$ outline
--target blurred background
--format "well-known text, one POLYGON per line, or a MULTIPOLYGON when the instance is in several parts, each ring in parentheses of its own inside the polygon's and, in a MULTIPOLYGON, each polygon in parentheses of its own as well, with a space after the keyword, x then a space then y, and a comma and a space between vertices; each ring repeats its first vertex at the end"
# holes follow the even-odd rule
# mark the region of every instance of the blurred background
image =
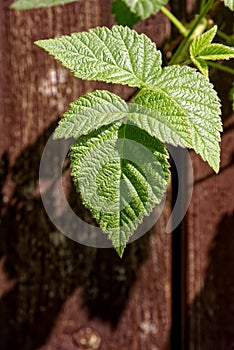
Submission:
MULTIPOLYGON (((143 237, 128 246, 121 261, 113 249, 99 249, 82 246, 70 240, 57 231, 47 216, 40 198, 38 186, 38 174, 41 155, 46 142, 69 103, 80 96, 98 88, 111 90, 127 100, 132 94, 131 88, 102 83, 82 81, 77 79, 45 52, 33 44, 36 40, 82 31, 98 26, 112 26, 114 22, 110 0, 81 0, 64 6, 20 12, 8 9, 12 1, 1 0, 0 7, 0 215, 0 350, 66 350, 85 349, 118 350, 165 350, 170 349, 209 350, 234 350, 234 127, 234 117, 229 99, 233 79, 228 74, 211 69, 211 79, 222 100, 224 129, 222 140, 221 170, 218 176, 194 152, 190 152, 194 169, 194 192, 187 215, 179 227, 171 235, 164 232, 173 207, 177 188, 175 173, 164 211, 154 228, 143 237)), ((140 33, 144 32, 162 49, 165 57, 169 51, 168 42, 172 34, 176 41, 180 39, 168 20, 161 12, 133 27, 140 33)), ((226 34, 233 34, 233 14, 219 1, 210 15, 226 34)), ((79 216, 91 222, 90 216, 84 209, 70 182, 69 169, 64 174, 64 182, 70 203, 79 216)), ((199 4, 192 0, 174 1, 170 2, 174 13, 181 18, 189 18, 199 4)), ((56 166, 52 158, 50 171, 56 166)))

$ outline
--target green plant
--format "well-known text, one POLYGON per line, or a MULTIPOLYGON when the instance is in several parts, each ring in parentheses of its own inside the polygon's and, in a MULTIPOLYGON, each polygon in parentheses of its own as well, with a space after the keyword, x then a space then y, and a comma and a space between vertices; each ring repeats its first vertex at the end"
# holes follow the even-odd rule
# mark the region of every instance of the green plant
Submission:
MULTIPOLYGON (((162 6, 168 1, 162 0, 114 0, 113 7, 117 22, 129 26, 115 25, 110 29, 97 27, 86 32, 76 33, 59 38, 37 41, 36 44, 55 57, 77 77, 82 79, 103 81, 109 83, 126 84, 139 90, 130 105, 114 94, 107 91, 96 91, 88 94, 73 102, 61 121, 54 134, 54 139, 74 137, 76 141, 71 150, 71 167, 75 185, 85 205, 112 241, 117 252, 121 256, 129 239, 145 215, 149 215, 156 203, 160 203, 170 178, 168 153, 163 143, 194 149, 217 173, 219 169, 220 157, 220 133, 222 129, 220 103, 218 96, 208 78, 208 67, 215 64, 210 61, 234 58, 234 47, 212 42, 217 31, 217 25, 209 29, 206 15, 213 4, 213 0, 203 1, 199 15, 190 24, 185 26, 166 8, 162 6), (176 26, 184 38, 166 67, 162 67, 161 53, 147 36, 136 32, 128 27, 158 11, 162 11, 176 26), (192 62, 201 72, 189 66, 192 62), (138 164, 141 159, 142 169, 138 164)), ((18 0, 13 7, 25 8, 28 1, 18 0)), ((229 70, 233 74, 232 69, 216 63, 217 68, 229 70)), ((34 6, 44 5, 46 1, 42 2, 38 0, 34 6)), ((233 2, 227 1, 227 5, 233 9, 233 2)), ((48 1, 49 6, 60 1, 48 1)))

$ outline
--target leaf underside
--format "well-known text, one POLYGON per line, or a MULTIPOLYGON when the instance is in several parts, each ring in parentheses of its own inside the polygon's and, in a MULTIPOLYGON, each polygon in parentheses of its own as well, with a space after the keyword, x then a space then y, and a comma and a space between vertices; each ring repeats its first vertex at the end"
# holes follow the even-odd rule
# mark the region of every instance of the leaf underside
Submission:
POLYGON ((122 256, 124 248, 130 237, 145 215, 149 215, 154 207, 156 203, 160 203, 167 186, 169 179, 169 171, 168 154, 162 143, 142 130, 132 125, 118 122, 103 127, 84 136, 80 137, 72 147, 71 156, 71 160, 72 174, 76 188, 80 192, 84 205, 89 208, 93 216, 97 221, 105 233, 107 233, 119 255, 122 256))
POLYGON ((58 5, 62 5, 76 1, 78 0, 16 0, 11 6, 12 9, 19 10, 27 10, 37 8, 49 7, 58 5))

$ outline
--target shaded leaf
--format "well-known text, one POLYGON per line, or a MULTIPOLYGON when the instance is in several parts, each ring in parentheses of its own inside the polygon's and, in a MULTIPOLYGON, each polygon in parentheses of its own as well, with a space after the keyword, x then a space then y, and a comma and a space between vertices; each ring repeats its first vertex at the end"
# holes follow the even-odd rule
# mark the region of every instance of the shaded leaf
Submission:
MULTIPOLYGON (((148 17, 153 14, 157 13, 163 5, 164 5, 169 1, 167 0, 122 0, 125 4, 130 10, 131 13, 135 14, 138 18, 143 19, 147 18, 148 17)), ((118 19, 119 17, 122 21, 121 13, 118 13, 118 19)), ((121 24, 121 22, 117 23, 121 24)))
POLYGON ((112 6, 112 12, 115 16, 115 22, 120 25, 132 27, 135 24, 141 20, 141 18, 137 16, 137 15, 130 11, 130 9, 126 4, 124 0, 114 0, 112 6))
POLYGON ((156 203, 160 203, 167 186, 169 179, 169 171, 168 154, 164 146, 156 139, 137 127, 132 125, 117 123, 103 127, 85 136, 80 137, 72 148, 71 157, 72 175, 77 189, 81 194, 84 205, 89 208, 93 216, 97 221, 105 233, 107 233, 119 255, 122 256, 124 248, 130 237, 145 215, 149 215, 154 207, 156 203))

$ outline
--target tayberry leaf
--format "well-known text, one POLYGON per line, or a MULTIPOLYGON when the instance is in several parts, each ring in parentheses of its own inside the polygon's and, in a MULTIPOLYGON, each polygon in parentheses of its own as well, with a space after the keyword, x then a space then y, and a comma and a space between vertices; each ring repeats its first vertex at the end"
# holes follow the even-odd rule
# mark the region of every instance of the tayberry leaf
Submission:
POLYGON ((199 54, 199 58, 205 60, 210 60, 214 61, 219 60, 228 60, 232 58, 234 58, 234 48, 220 44, 212 44, 208 45, 201 50, 199 54))
POLYGON ((197 55, 198 57, 201 50, 208 45, 211 44, 217 32, 217 26, 215 25, 208 31, 196 37, 193 41, 190 46, 190 55, 196 57, 197 55))
POLYGON ((115 0, 115 6, 113 7, 113 11, 116 15, 115 19, 118 24, 124 24, 131 25, 128 23, 126 23, 125 17, 124 10, 127 6, 131 13, 135 15, 137 19, 138 18, 142 20, 148 17, 153 14, 157 13, 163 5, 164 5, 169 1, 167 0, 115 0))
POLYGON ((220 133, 222 130, 222 125, 220 115, 221 113, 219 99, 216 92, 209 80, 194 69, 189 67, 177 65, 163 68, 157 77, 154 84, 149 91, 143 90, 139 97, 133 102, 149 108, 152 112, 148 116, 139 118, 135 116, 134 121, 139 127, 144 129, 152 135, 162 133, 160 139, 169 143, 176 144, 193 148, 217 173, 219 169, 220 155, 220 133), (164 117, 165 122, 165 126, 159 125, 157 119, 163 120, 164 117), (155 119, 153 113, 153 111, 155 111, 155 119))
POLYGON ((224 0, 224 2, 225 6, 229 7, 230 10, 234 11, 234 0, 224 0))
POLYGON ((169 171, 168 154, 165 148, 161 142, 136 126, 118 122, 113 124, 105 126, 84 136, 80 137, 72 147, 71 158, 72 174, 76 188, 81 195, 84 205, 88 208, 103 230, 112 241, 115 248, 121 257, 127 242, 145 215, 149 215, 154 207, 156 203, 160 203, 167 186, 169 179, 169 171))
POLYGON ((200 58, 196 58, 192 59, 192 60, 195 66, 199 69, 201 73, 207 77, 209 76, 209 68, 208 63, 204 60, 200 58))
POLYGON ((221 44, 211 43, 217 31, 217 26, 214 26, 212 29, 194 39, 194 40, 190 46, 190 56, 192 61, 197 68, 206 76, 208 76, 208 64, 204 61, 213 60, 211 61, 220 60, 227 60, 234 57, 234 48, 221 44))
POLYGON ((148 132, 149 134, 158 138, 163 142, 167 142, 175 146, 179 145, 183 147, 192 147, 192 143, 187 115, 183 112, 181 107, 175 101, 171 101, 169 96, 163 91, 159 89, 157 92, 145 89, 142 89, 138 96, 134 100, 130 107, 131 114, 129 115, 128 119, 141 128, 148 132))
POLYGON ((99 27, 89 30, 88 32, 74 33, 69 36, 64 36, 59 38, 37 41, 36 44, 47 51, 73 72, 76 77, 88 80, 96 80, 121 84, 126 84, 133 87, 142 87, 150 83, 154 80, 161 65, 161 52, 156 49, 156 45, 144 34, 140 35, 127 27, 117 26, 113 26, 111 30, 105 27, 99 27))
POLYGON ((16 0, 11 6, 12 9, 19 10, 25 10, 32 9, 36 8, 49 7, 57 5, 61 5, 73 2, 78 0, 16 0))
POLYGON ((82 135, 86 134, 104 125, 110 124, 110 123, 120 119, 127 115, 129 111, 127 103, 119 97, 107 91, 95 90, 97 91, 89 93, 85 96, 81 97, 70 105, 70 109, 64 114, 64 118, 60 122, 54 134, 54 139, 74 137, 76 139, 82 135))

